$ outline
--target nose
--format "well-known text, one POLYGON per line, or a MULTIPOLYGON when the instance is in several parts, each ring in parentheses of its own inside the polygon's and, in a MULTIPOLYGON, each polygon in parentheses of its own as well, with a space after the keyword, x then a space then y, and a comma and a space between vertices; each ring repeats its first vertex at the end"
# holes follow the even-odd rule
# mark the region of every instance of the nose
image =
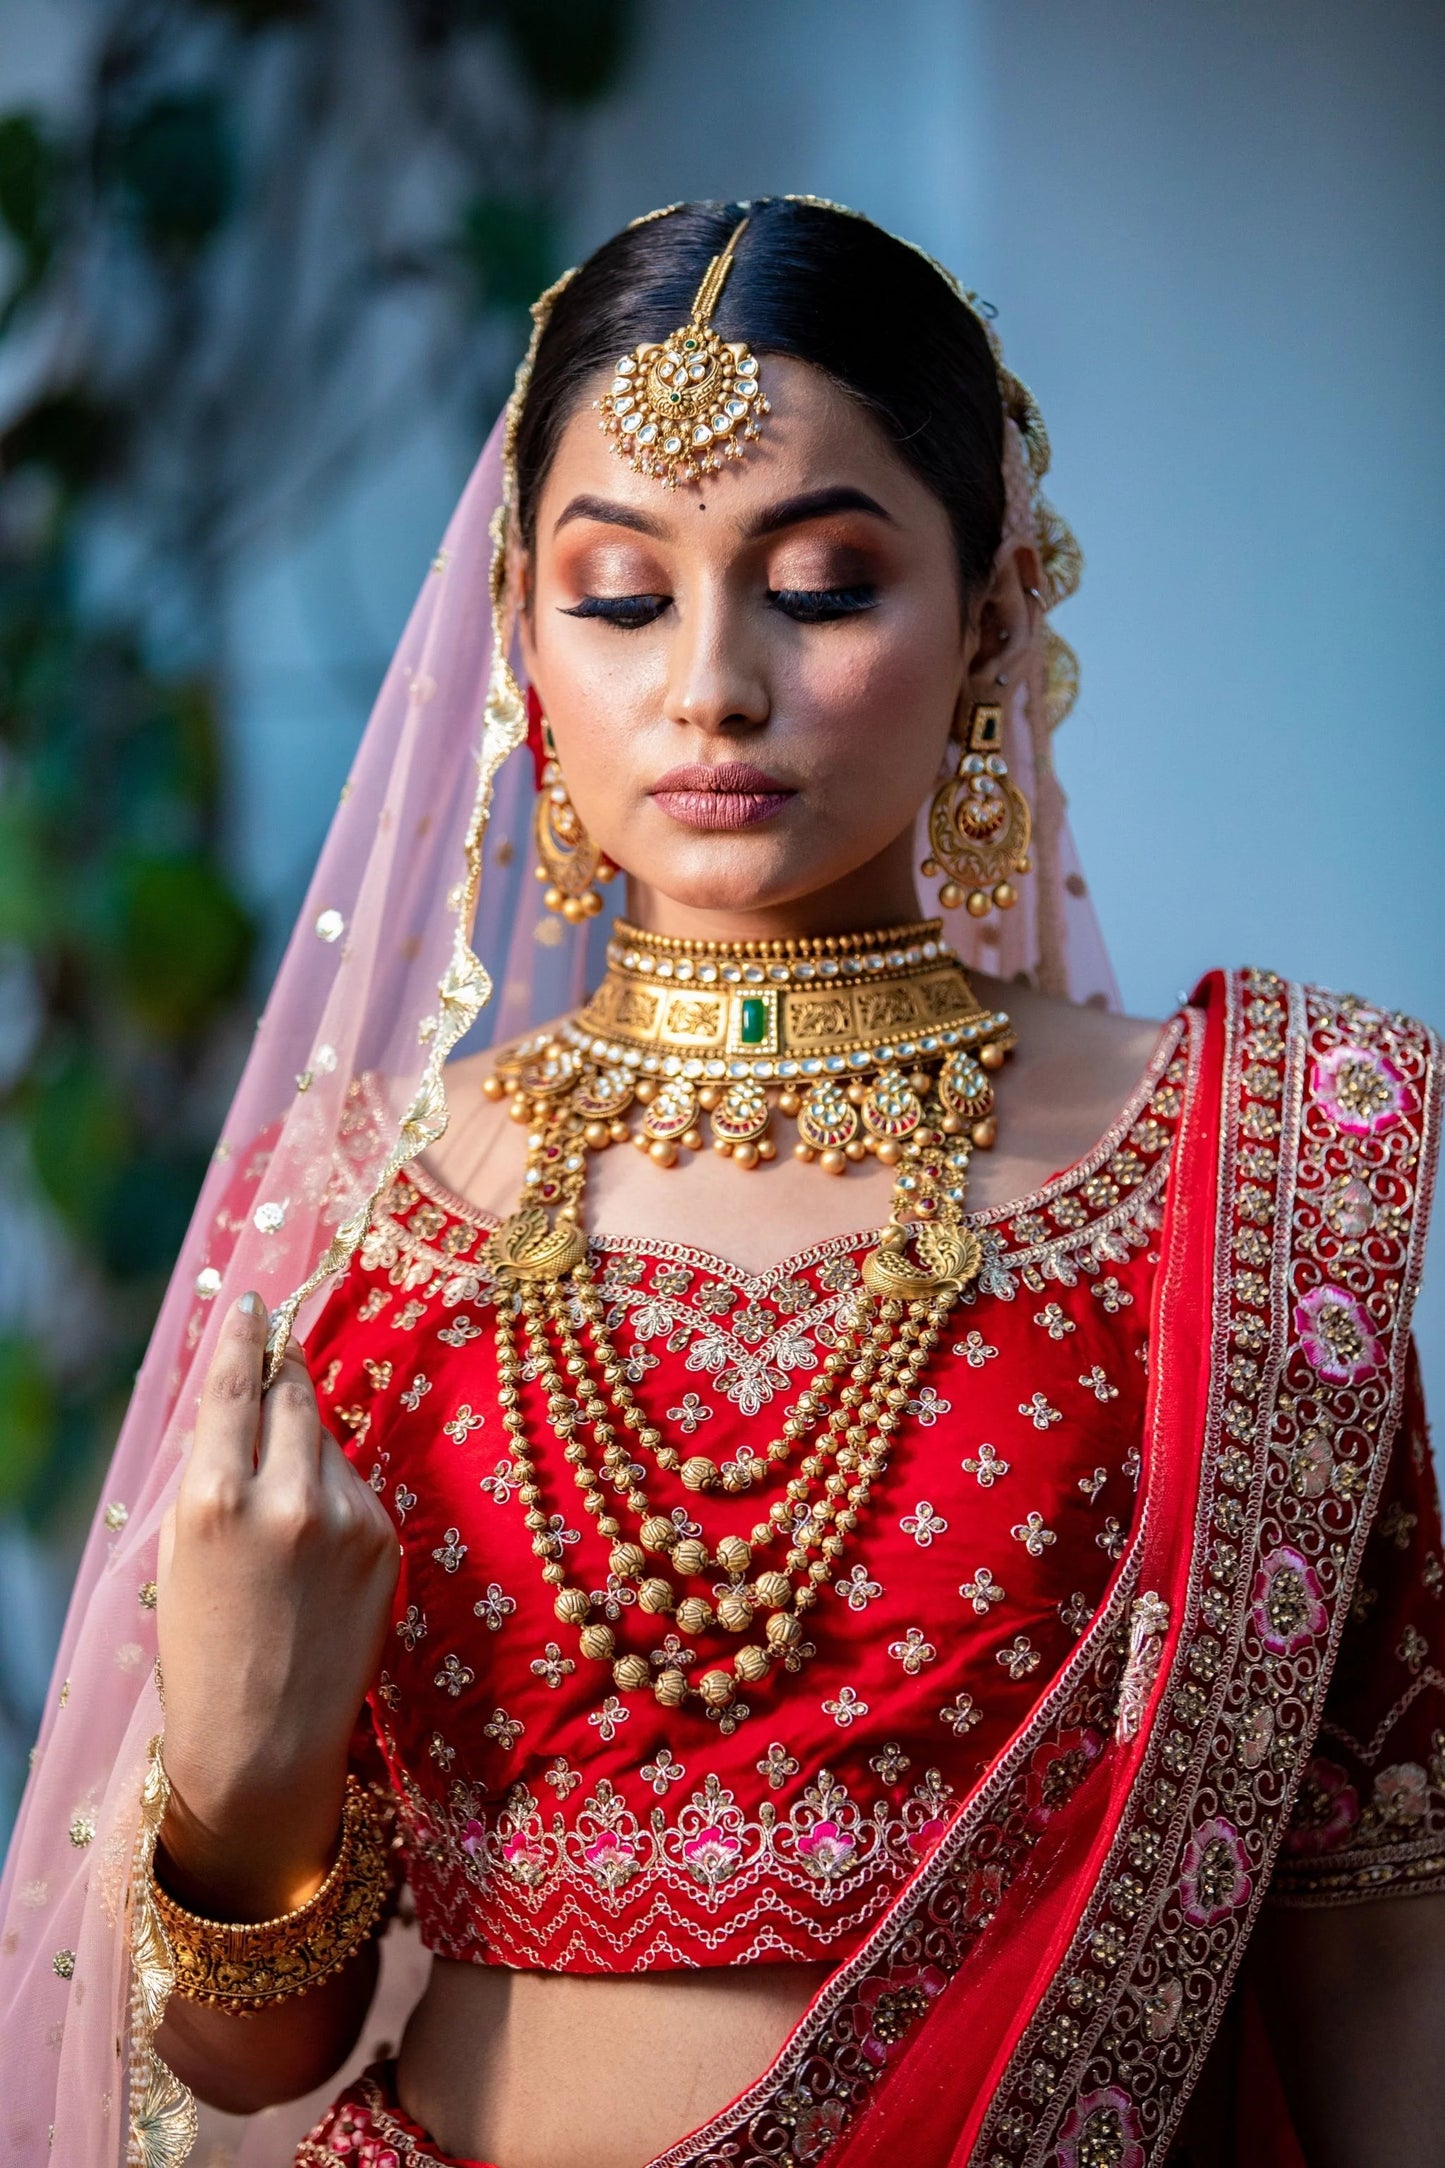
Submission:
POLYGON ((733 604, 725 590, 696 596, 690 609, 676 612, 669 654, 665 707, 668 719, 709 735, 734 735, 757 729, 768 721, 771 711, 770 691, 758 647, 750 637, 744 612, 733 604))

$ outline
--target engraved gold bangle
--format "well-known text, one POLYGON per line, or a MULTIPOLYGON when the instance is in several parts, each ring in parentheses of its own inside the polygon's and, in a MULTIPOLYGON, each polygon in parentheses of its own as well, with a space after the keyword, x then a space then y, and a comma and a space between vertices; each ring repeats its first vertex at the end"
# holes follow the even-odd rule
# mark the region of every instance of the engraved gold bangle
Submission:
POLYGON ((156 1906, 170 1946, 175 1970, 175 1992, 189 2001, 246 2016, 308 1992, 340 1971, 378 1928, 390 1891, 390 1813, 376 1793, 348 1776, 340 1848, 326 1879, 307 1902, 282 1916, 254 1923, 221 1923, 187 1911, 154 1882, 156 1906))

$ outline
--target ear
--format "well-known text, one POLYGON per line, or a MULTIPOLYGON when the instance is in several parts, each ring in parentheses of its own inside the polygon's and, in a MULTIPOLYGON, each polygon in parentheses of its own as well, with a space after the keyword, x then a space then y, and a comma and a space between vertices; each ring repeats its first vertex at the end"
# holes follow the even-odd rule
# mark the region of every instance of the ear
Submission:
POLYGON ((534 601, 534 570, 530 553, 525 550, 519 538, 508 548, 508 599, 513 615, 515 635, 528 680, 535 680, 534 601))
POLYGON ((1042 605, 1039 595, 1040 569, 1037 553, 1031 546, 1019 546, 998 559, 990 585, 977 607, 967 682, 967 698, 981 702, 996 698, 1001 682, 1007 681, 1009 654, 1026 650, 1037 631, 1042 605))

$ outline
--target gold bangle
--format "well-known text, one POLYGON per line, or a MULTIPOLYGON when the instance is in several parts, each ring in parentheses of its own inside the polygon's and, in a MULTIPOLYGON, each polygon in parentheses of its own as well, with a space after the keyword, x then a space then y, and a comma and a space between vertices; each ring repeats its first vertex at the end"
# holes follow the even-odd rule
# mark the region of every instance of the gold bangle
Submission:
POLYGON ((154 1880, 155 1902, 171 1951, 175 1974, 174 1992, 188 2000, 240 2016, 274 2006, 311 1990, 341 1970, 378 1927, 390 1891, 390 1811, 380 1798, 348 1775, 340 1850, 323 1883, 303 1905, 278 1917, 254 1923, 220 1923, 184 1909, 154 1880))

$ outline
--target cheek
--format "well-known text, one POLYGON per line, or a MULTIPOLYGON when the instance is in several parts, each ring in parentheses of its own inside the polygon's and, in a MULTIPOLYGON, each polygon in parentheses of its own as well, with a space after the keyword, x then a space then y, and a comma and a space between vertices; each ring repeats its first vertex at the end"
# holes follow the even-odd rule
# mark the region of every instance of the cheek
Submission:
POLYGON ((914 618, 880 612, 841 630, 841 636, 801 642, 791 675, 790 702, 802 728, 831 754, 844 749, 884 772, 894 763, 911 780, 915 768, 932 773, 949 727, 958 674, 956 652, 937 638, 936 628, 914 618))
POLYGON ((660 714, 665 698, 666 660, 661 643, 645 634, 602 633, 595 623, 562 618, 547 628, 535 649, 536 670, 545 708, 568 769, 596 768, 604 789, 610 774, 619 782, 629 765, 629 749, 638 745, 643 726, 660 714))

